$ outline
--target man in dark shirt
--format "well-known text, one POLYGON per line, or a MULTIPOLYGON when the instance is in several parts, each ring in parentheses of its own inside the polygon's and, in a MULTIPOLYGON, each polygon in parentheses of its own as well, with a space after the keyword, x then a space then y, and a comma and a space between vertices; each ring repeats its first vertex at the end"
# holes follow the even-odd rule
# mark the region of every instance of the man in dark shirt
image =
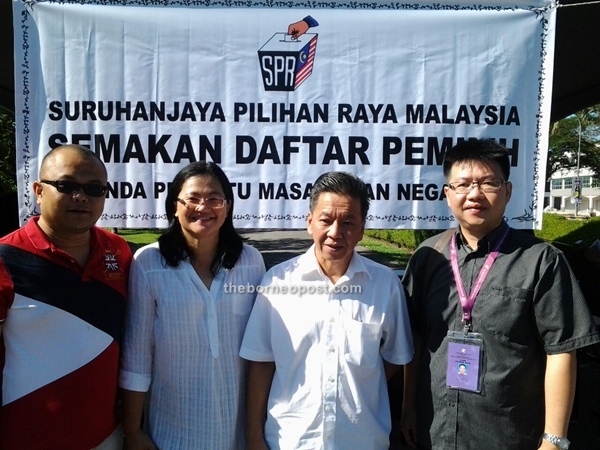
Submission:
POLYGON ((446 153, 444 163, 447 202, 459 224, 459 229, 430 238, 419 247, 409 262, 404 279, 415 338, 415 359, 405 370, 405 393, 402 418, 402 430, 410 446, 423 449, 568 449, 566 435, 574 397, 577 349, 598 342, 600 338, 579 287, 561 252, 529 234, 512 229, 504 222, 504 212, 512 193, 512 183, 508 181, 510 169, 508 152, 492 140, 463 141, 446 153), (468 365, 469 371, 460 377, 456 371, 460 364, 468 365))

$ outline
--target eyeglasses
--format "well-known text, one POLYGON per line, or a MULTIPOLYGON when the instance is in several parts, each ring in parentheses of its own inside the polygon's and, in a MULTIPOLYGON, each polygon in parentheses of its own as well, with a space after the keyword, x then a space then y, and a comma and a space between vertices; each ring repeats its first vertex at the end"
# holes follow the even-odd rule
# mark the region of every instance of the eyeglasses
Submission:
POLYGON ((83 191, 87 196, 94 197, 103 197, 106 193, 109 187, 99 184, 80 184, 75 182, 69 181, 47 180, 40 180, 40 183, 48 184, 56 188, 59 193, 74 195, 78 193, 83 189, 83 191))
POLYGON ((477 185, 479 189, 485 193, 493 193, 499 190, 507 181, 500 179, 486 179, 488 180, 476 181, 465 181, 450 183, 448 183, 449 188, 453 190, 457 194, 467 194, 473 190, 477 185))
POLYGON ((224 198, 220 197, 211 197, 207 198, 201 197, 192 197, 184 199, 178 198, 177 197, 177 201, 184 205, 186 208, 193 207, 194 209, 198 207, 201 203, 210 208, 220 208, 224 207, 228 200, 224 198))

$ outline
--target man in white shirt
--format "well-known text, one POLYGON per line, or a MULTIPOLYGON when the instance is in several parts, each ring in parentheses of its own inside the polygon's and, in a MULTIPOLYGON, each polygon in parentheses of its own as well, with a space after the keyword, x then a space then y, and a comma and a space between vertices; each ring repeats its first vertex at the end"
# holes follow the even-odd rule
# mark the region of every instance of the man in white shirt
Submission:
POLYGON ((391 270, 359 255, 354 249, 363 235, 369 200, 367 186, 356 176, 342 172, 330 172, 320 176, 312 189, 307 227, 315 243, 306 253, 274 267, 265 275, 245 333, 240 355, 250 361, 247 392, 247 429, 248 449, 388 449, 391 423, 386 381, 403 365, 412 359, 413 349, 403 290, 398 279, 391 270))

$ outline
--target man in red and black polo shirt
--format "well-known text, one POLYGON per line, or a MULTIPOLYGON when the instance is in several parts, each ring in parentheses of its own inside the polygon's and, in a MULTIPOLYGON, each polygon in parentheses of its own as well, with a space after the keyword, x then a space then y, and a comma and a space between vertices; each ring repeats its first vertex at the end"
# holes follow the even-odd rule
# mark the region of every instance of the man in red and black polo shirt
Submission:
POLYGON ((127 244, 123 239, 94 225, 102 213, 107 187, 107 174, 105 166, 95 154, 85 147, 67 145, 51 150, 42 161, 39 180, 32 183, 41 215, 33 218, 23 227, 0 240, 0 382, 2 386, 0 414, 0 450, 45 449, 79 450, 92 449, 121 449, 122 439, 115 411, 119 346, 131 253, 127 244))

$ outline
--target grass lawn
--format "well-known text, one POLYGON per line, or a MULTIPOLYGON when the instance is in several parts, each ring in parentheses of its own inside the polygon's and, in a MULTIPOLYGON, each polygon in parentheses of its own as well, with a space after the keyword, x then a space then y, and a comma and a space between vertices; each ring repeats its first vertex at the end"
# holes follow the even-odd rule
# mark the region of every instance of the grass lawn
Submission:
POLYGON ((404 249, 393 243, 367 236, 364 236, 363 240, 359 244, 374 251, 386 255, 399 263, 403 269, 405 268, 413 251, 408 249, 404 249))
POLYGON ((161 234, 163 230, 157 229, 126 229, 118 228, 117 233, 127 241, 134 244, 139 247, 156 242, 158 238, 161 234))

